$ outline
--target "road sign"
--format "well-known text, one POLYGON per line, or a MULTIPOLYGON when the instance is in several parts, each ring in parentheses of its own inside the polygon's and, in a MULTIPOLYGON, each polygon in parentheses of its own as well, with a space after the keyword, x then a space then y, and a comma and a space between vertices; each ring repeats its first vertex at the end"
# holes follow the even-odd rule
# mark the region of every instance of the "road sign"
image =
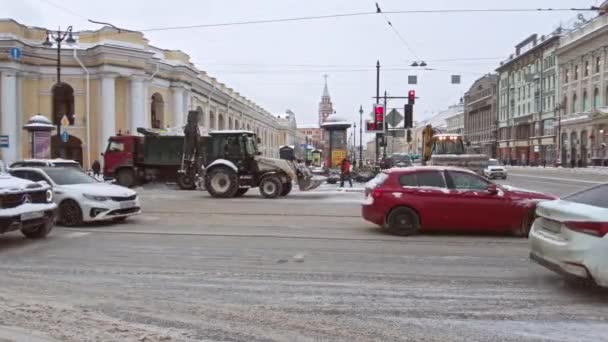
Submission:
POLYGON ((69 135, 67 131, 67 130, 64 129, 61 134, 61 139, 63 143, 67 143, 67 142, 69 139, 69 135))
POLYGON ((0 135, 0 148, 8 148, 9 146, 9 136, 7 135, 0 135))
POLYGON ((408 84, 417 84, 417 76, 415 75, 409 75, 408 78, 408 84))
POLYGON ((21 49, 14 47, 10 49, 10 54, 11 58, 15 60, 19 60, 21 58, 22 54, 21 49))
POLYGON ((389 125, 393 127, 397 127, 402 121, 404 117, 395 109, 393 109, 387 114, 386 119, 389 125))

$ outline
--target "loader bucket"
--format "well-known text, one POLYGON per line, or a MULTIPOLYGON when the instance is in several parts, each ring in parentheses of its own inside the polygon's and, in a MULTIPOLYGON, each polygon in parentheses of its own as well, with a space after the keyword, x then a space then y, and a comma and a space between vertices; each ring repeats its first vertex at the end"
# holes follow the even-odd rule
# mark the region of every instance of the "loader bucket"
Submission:
POLYGON ((312 190, 318 187, 325 182, 327 178, 322 176, 314 176, 309 178, 307 177, 299 177, 298 180, 298 184, 301 191, 307 191, 312 190))
POLYGON ((297 165, 298 184, 301 191, 307 191, 312 190, 318 187, 326 181, 326 177, 314 175, 313 174, 310 168, 302 165, 297 165))

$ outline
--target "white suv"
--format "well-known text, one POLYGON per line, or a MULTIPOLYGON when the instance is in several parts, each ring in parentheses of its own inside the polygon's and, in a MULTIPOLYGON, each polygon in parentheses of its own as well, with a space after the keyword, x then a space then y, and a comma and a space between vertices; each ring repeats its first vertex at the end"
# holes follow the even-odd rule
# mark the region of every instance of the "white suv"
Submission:
POLYGON ((49 184, 42 183, 38 183, 14 177, 4 172, 4 165, 0 161, 0 233, 4 233, 12 231, 19 230, 28 238, 43 238, 53 229, 57 207, 53 202, 53 193, 49 184))
POLYGON ((483 175, 489 179, 497 179, 495 178, 507 179, 507 169, 502 165, 500 165, 496 159, 490 159, 489 162, 488 166, 484 169, 483 170, 483 175))

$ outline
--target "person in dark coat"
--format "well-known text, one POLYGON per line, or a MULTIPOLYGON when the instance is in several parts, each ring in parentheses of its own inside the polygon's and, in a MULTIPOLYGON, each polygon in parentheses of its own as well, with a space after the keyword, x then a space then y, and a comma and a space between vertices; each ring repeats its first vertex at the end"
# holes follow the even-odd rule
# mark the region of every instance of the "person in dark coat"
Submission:
POLYGON ((99 161, 97 160, 95 160, 92 165, 92 168, 94 176, 99 176, 101 171, 101 166, 99 161))

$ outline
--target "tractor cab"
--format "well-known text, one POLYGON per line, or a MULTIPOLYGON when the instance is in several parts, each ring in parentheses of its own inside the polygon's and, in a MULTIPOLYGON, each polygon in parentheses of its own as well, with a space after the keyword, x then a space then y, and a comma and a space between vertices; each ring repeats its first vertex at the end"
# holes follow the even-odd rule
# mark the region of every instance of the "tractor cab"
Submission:
POLYGON ((232 162, 237 168, 239 174, 246 173, 255 168, 255 157, 259 155, 258 148, 258 139, 254 132, 243 130, 235 130, 233 131, 221 131, 211 132, 208 137, 209 141, 206 145, 207 149, 204 164, 207 165, 213 161, 220 159, 226 160, 232 162))

